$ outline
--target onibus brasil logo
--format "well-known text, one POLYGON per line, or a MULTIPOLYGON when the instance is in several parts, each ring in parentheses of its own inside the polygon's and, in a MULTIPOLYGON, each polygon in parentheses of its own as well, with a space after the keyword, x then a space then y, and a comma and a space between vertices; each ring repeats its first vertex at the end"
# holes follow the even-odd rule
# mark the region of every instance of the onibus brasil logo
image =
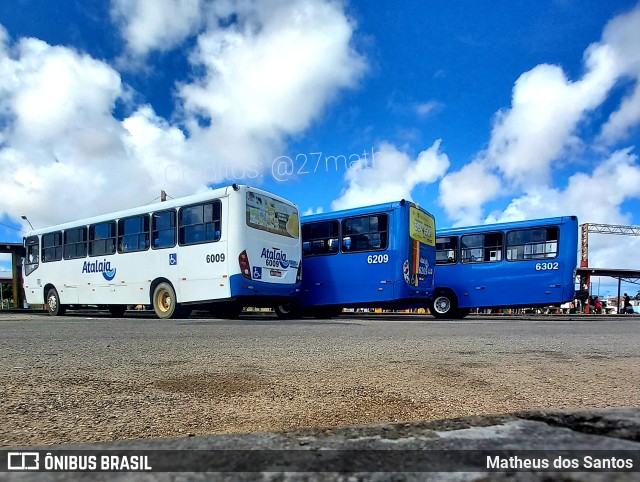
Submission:
POLYGON ((101 273, 106 280, 109 281, 113 280, 116 274, 116 268, 111 268, 110 262, 105 259, 102 261, 92 261, 94 262, 85 261, 82 269, 82 273, 101 273))

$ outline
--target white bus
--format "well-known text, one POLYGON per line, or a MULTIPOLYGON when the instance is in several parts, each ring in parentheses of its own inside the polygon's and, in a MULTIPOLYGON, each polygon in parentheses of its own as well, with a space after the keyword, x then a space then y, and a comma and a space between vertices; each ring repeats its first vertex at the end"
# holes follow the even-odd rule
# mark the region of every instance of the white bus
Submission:
POLYGON ((272 307, 297 296, 299 291, 301 251, 299 214, 295 204, 262 190, 234 184, 230 186, 191 196, 32 231, 24 239, 26 254, 23 270, 26 299, 29 304, 44 304, 51 315, 63 315, 67 309, 90 305, 108 308, 112 316, 122 316, 129 305, 152 305, 159 318, 178 318, 188 316, 193 308, 208 309, 217 317, 235 318, 245 306, 272 307))

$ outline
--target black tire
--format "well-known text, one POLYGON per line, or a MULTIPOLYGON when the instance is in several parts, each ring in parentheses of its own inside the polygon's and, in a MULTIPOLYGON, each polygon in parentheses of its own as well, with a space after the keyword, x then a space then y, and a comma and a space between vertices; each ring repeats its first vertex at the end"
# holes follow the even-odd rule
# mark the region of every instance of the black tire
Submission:
POLYGON ((211 306, 210 311, 212 315, 216 318, 225 319, 235 319, 239 316, 242 311, 242 305, 234 302, 226 302, 222 303, 216 303, 211 306))
POLYGON ((108 309, 112 317, 119 318, 123 317, 125 313, 127 310, 127 306, 125 305, 109 305, 108 309))
POLYGON ((62 316, 65 314, 67 307, 66 305, 62 305, 57 291, 55 288, 50 288, 47 293, 45 305, 49 314, 53 316, 62 316))
POLYGON ((175 290, 171 284, 166 282, 161 282, 155 287, 152 300, 153 302, 153 307, 156 314, 160 319, 171 319, 178 318, 181 313, 181 308, 179 304, 176 300, 175 290))
POLYGON ((463 319, 469 314, 471 310, 470 309, 466 309, 458 308, 456 311, 455 318, 458 319, 463 319))
POLYGON ((288 302, 278 305, 276 305, 273 309, 276 314, 278 318, 285 319, 291 319, 299 317, 300 313, 296 306, 292 302, 288 302))
POLYGON ((456 318, 457 311, 457 302, 454 296, 447 292, 442 292, 435 295, 429 306, 431 314, 436 318, 440 319, 447 318, 456 318))

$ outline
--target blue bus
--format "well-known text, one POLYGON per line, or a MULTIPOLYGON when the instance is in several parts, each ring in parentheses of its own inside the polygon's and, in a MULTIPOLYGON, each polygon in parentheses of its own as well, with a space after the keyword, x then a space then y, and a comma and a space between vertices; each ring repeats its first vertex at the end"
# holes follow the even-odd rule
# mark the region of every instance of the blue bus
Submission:
POLYGON ((431 313, 437 318, 463 318, 474 308, 528 307, 557 305, 574 299, 578 246, 578 222, 575 216, 562 217, 438 230, 436 240, 436 281, 433 300, 430 306, 431 313))
POLYGON ((301 233, 303 252, 301 292, 297 306, 281 305, 276 308, 276 313, 282 318, 300 315, 308 315, 320 318, 328 318, 339 315, 344 307, 373 307, 394 309, 426 307, 433 294, 435 259, 435 221, 432 215, 411 202, 401 201, 327 213, 304 216, 301 220, 301 233))

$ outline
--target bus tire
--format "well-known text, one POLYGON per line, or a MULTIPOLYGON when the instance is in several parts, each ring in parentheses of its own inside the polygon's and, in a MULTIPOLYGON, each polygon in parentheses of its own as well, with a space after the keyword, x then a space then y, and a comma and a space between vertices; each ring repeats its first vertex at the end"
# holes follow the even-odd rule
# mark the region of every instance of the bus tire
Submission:
POLYGON ((171 319, 176 318, 180 315, 181 311, 180 307, 176 300, 175 290, 171 284, 166 282, 161 282, 155 287, 153 295, 153 307, 156 314, 160 319, 171 319))
POLYGON ((454 296, 448 292, 441 292, 436 294, 429 306, 431 314, 436 318, 440 319, 447 318, 455 318, 457 311, 457 302, 454 296))
POLYGON ((66 305, 62 305, 57 291, 53 286, 47 292, 46 301, 45 305, 49 314, 53 316, 62 316, 65 314, 67 307, 66 305))
POLYGON ((109 305, 108 309, 112 317, 119 318, 123 317, 125 313, 127 310, 127 306, 125 305, 109 305))
POLYGON ((459 308, 456 310, 455 317, 457 319, 463 319, 469 314, 471 310, 469 309, 463 309, 459 308))
POLYGON ((285 319, 291 319, 295 318, 299 316, 299 311, 296 307, 292 302, 289 302, 274 306, 273 309, 276 314, 278 318, 285 319))

